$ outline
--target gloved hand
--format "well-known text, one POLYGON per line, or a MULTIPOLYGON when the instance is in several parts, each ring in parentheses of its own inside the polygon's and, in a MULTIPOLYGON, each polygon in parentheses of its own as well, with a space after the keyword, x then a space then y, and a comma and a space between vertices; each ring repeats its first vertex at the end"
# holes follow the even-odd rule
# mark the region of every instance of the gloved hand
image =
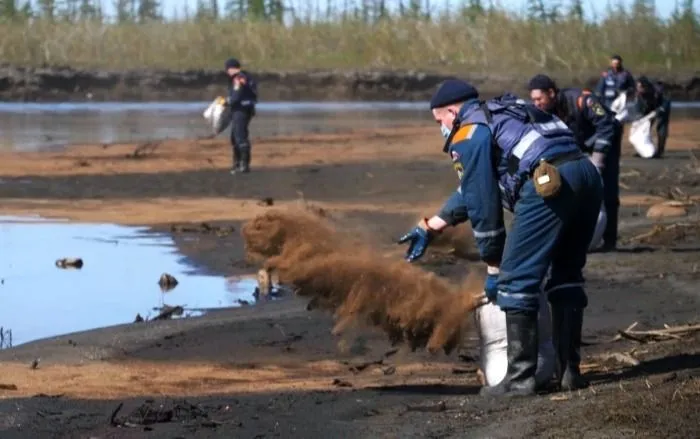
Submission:
POLYGON ((420 223, 409 232, 399 239, 398 244, 410 243, 406 253, 405 259, 410 262, 412 262, 422 257, 437 231, 432 230, 428 227, 426 219, 422 219, 420 223))
POLYGON ((484 292, 486 296, 492 303, 496 302, 498 290, 498 274, 487 274, 485 281, 484 288, 484 292))

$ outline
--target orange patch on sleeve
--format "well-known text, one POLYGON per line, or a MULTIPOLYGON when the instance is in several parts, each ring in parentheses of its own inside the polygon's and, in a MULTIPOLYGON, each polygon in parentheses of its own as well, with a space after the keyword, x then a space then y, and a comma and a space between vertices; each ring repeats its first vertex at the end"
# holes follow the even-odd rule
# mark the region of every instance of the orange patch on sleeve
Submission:
POLYGON ((471 124, 460 127, 453 137, 452 144, 465 140, 470 139, 472 136, 476 128, 476 124, 471 124))

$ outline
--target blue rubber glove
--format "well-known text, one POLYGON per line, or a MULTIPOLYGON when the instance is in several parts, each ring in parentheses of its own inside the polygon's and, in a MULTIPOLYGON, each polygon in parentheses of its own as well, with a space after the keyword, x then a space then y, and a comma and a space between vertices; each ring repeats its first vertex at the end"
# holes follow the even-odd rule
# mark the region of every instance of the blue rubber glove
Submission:
POLYGON ((410 262, 412 262, 422 257, 433 238, 433 232, 428 229, 426 220, 423 220, 419 225, 415 227, 409 232, 399 239, 398 244, 403 244, 409 242, 409 246, 406 253, 405 259, 410 262))
POLYGON ((484 286, 484 291, 486 296, 491 302, 495 303, 497 298, 498 288, 498 274, 487 274, 484 286))

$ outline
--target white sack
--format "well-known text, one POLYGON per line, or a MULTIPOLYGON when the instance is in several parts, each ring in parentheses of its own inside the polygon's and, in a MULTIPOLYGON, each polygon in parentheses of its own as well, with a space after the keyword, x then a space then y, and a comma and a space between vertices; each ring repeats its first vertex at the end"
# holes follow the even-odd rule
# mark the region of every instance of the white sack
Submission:
MULTIPOLYGON (((503 380, 507 372, 508 363, 507 356, 507 338, 505 313, 496 305, 490 302, 477 308, 475 314, 476 324, 480 340, 480 358, 481 366, 487 386, 495 386, 503 380)), ((538 386, 548 383, 552 378, 555 372, 555 353, 552 341, 551 316, 548 302, 543 292, 540 301, 539 323, 539 345, 538 362, 536 374, 536 381, 538 386)))
POLYGON ((225 98, 218 96, 203 113, 203 116, 211 127, 213 135, 217 135, 224 131, 227 128, 231 121, 231 114, 230 109, 226 102, 225 98))
POLYGON ((655 116, 657 112, 653 112, 636 121, 631 122, 629 140, 632 145, 641 158, 651 158, 657 153, 657 147, 652 140, 651 132, 652 124, 652 120, 655 116))
POLYGON ((592 239, 589 246, 589 250, 593 250, 599 248, 602 244, 602 240, 605 229, 607 225, 607 215, 604 203, 601 203, 601 207, 596 225, 595 231, 592 239))
POLYGON ((621 93, 611 104, 610 108, 616 115, 616 119, 621 122, 626 122, 629 115, 627 107, 627 97, 625 93, 621 93))

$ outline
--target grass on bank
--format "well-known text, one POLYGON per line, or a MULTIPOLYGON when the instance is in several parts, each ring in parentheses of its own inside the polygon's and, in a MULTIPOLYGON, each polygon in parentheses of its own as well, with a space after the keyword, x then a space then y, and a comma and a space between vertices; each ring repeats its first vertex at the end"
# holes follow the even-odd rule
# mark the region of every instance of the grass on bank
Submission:
POLYGON ((235 56, 243 60, 248 69, 280 71, 320 69, 409 69, 450 73, 526 74, 546 70, 566 73, 574 77, 596 75, 604 68, 611 53, 619 53, 632 70, 659 74, 696 71, 700 65, 700 28, 695 17, 682 17, 665 21, 649 15, 633 15, 618 11, 596 24, 565 17, 552 21, 525 19, 497 11, 491 11, 475 16, 445 15, 429 20, 390 16, 373 23, 352 19, 300 22, 289 25, 266 21, 233 21, 219 20, 109 24, 97 21, 53 22, 38 19, 22 22, 0 22, 0 61, 24 66, 67 65, 76 68, 130 69, 137 68, 190 69, 210 68, 220 69, 225 58, 235 56))

